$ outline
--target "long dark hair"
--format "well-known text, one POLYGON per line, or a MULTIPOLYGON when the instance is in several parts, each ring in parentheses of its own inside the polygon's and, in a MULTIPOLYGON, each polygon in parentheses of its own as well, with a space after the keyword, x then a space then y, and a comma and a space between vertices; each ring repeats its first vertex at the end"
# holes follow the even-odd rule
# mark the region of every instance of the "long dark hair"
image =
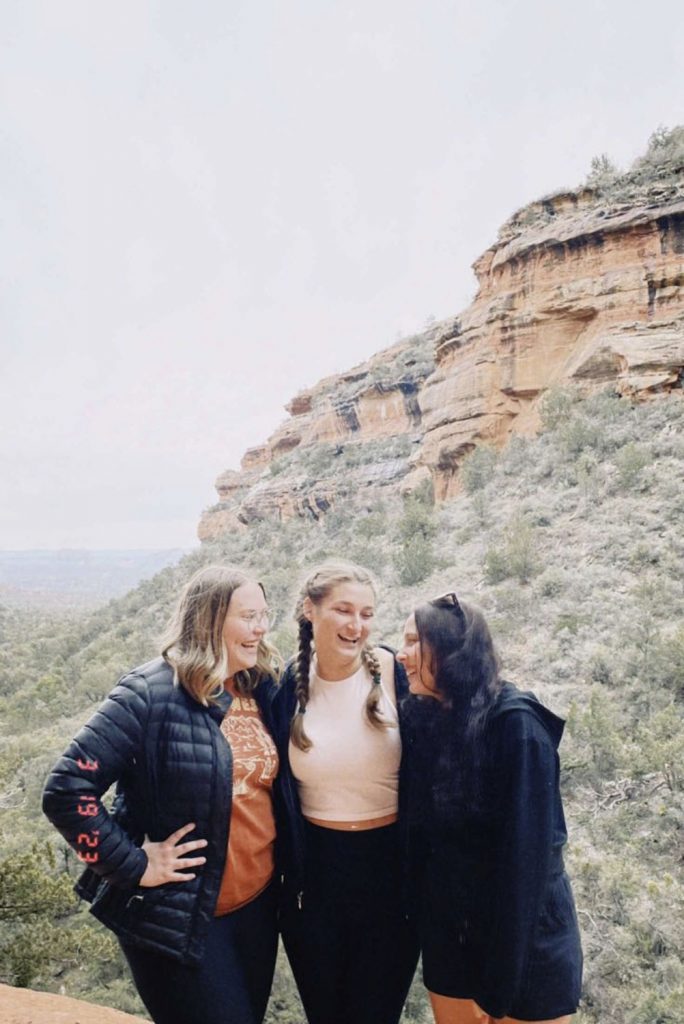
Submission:
POLYGON ((420 709, 416 708, 420 731, 414 740, 419 748, 432 747, 431 804, 438 817, 447 821, 461 810, 477 806, 481 795, 482 773, 485 752, 483 738, 488 715, 503 687, 499 672, 499 662, 484 614, 478 608, 459 601, 453 592, 419 605, 414 613, 423 659, 434 677, 436 691, 441 699, 423 698, 420 709))

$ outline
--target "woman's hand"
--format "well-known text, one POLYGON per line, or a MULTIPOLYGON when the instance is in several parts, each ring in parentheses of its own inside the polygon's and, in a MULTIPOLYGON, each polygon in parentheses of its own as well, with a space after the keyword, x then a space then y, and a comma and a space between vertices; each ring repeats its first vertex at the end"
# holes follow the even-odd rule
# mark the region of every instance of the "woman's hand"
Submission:
POLYGON ((148 865, 139 883, 140 887, 153 887, 169 882, 182 882, 193 880, 197 875, 184 870, 189 867, 199 867, 207 861, 205 857, 190 858, 183 855, 207 846, 207 841, 203 839, 181 843, 182 838, 196 828, 195 823, 188 823, 161 842, 152 842, 146 837, 142 847, 148 857, 148 865))

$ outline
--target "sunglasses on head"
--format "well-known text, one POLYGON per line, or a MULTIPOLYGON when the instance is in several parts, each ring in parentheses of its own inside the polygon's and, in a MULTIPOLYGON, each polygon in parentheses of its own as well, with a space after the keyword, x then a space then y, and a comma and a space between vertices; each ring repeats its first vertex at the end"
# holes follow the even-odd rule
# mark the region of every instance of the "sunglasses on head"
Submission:
POLYGON ((449 592, 432 599, 429 603, 436 607, 452 609, 460 616, 464 616, 463 610, 455 593, 453 592, 449 592))

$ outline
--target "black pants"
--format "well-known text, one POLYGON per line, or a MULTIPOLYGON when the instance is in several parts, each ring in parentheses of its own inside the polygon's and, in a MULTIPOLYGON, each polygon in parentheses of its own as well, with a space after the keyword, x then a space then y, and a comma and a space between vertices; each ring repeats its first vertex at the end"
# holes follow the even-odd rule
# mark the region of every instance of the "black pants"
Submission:
POLYGON ((300 910, 295 899, 288 900, 281 921, 284 943, 309 1024, 397 1024, 418 962, 418 944, 415 932, 403 914, 398 829, 396 825, 358 832, 338 831, 306 824, 307 847, 305 885, 300 910))
POLYGON ((262 1024, 272 984, 277 948, 276 896, 275 886, 271 885, 266 891, 242 908, 224 916, 214 918, 210 926, 203 960, 196 966, 183 965, 165 955, 120 942, 130 967, 136 987, 155 1024, 262 1024))

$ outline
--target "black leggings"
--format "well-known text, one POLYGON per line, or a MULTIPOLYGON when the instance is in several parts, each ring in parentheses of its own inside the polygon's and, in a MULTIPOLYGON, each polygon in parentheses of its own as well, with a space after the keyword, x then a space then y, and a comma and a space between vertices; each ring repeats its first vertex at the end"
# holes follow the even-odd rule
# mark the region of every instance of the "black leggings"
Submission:
POLYGON ((155 1024, 262 1024, 272 984, 277 946, 276 903, 275 886, 271 885, 265 892, 243 907, 229 914, 213 919, 209 927, 204 957, 198 966, 187 966, 162 954, 120 942, 130 967, 136 987, 155 1024))
POLYGON ((294 897, 286 903, 281 921, 284 943, 309 1024, 397 1024, 418 962, 418 944, 414 929, 408 924, 402 909, 398 826, 394 825, 357 832, 321 828, 306 823, 307 848, 305 882, 300 910, 294 897))

